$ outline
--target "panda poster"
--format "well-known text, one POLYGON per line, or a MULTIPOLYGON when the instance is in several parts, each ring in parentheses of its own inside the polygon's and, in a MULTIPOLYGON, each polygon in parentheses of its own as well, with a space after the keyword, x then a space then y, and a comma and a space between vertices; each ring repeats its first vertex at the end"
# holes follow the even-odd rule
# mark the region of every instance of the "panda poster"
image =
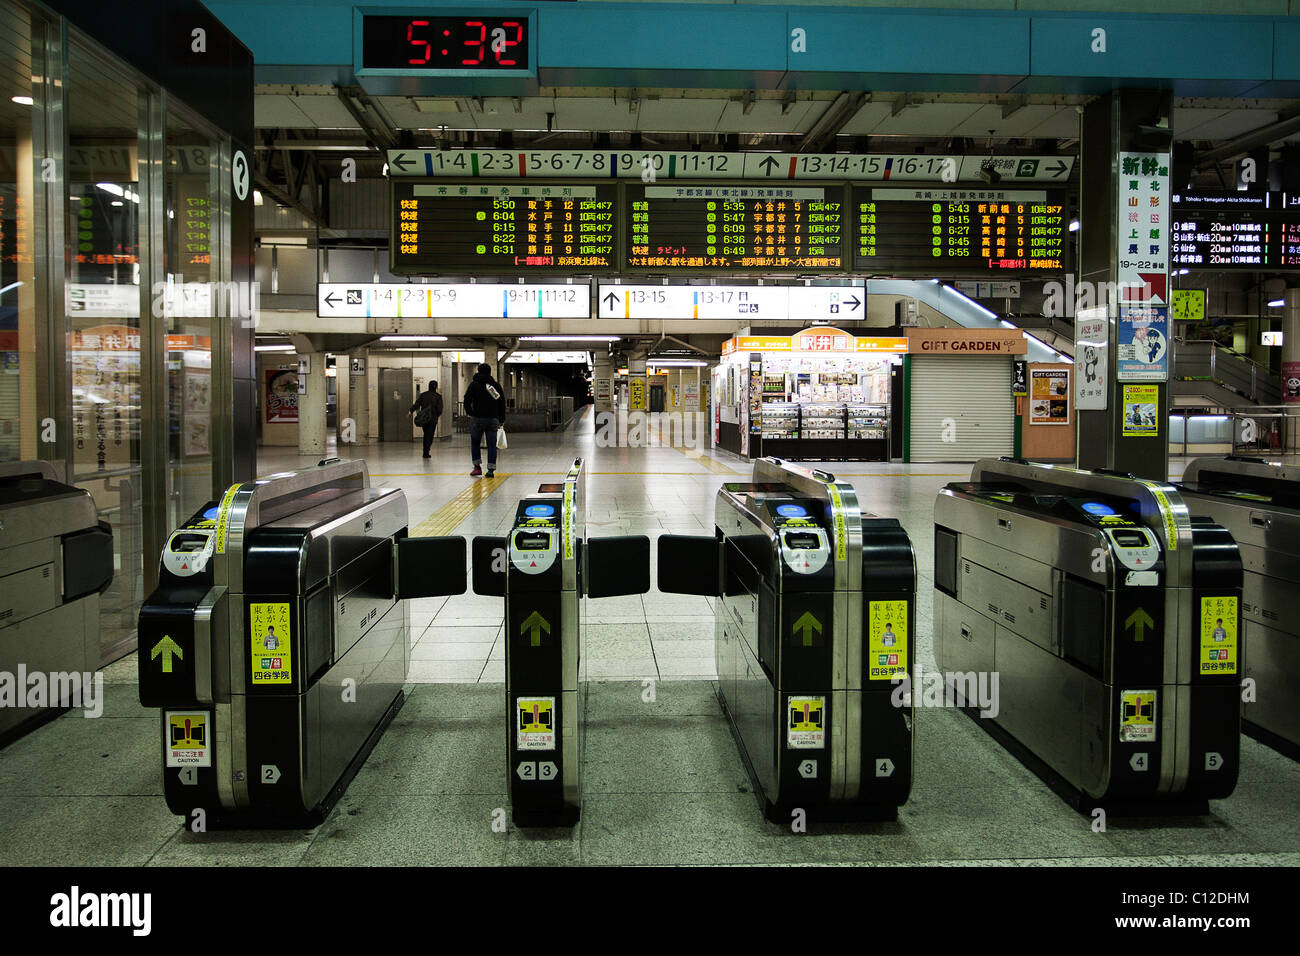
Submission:
POLYGON ((1109 321, 1106 307, 1092 309, 1081 309, 1076 313, 1074 395, 1075 407, 1080 410, 1105 410, 1107 406, 1108 345, 1109 321))
POLYGON ((1282 391, 1284 404, 1300 404, 1300 361, 1282 362, 1282 391))

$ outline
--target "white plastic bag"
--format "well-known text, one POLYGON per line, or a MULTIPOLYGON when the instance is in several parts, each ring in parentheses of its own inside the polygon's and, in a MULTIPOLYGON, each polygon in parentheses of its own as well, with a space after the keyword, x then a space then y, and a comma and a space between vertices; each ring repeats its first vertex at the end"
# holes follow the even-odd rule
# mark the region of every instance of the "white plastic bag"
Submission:
POLYGON ((508 444, 505 430, 503 426, 497 429, 497 446, 498 450, 503 450, 508 448, 508 444))

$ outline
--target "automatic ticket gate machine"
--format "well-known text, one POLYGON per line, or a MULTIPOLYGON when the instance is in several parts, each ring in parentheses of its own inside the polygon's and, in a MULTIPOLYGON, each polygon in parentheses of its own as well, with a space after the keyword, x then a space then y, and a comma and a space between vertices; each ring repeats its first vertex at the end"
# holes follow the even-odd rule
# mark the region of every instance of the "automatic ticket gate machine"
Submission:
POLYGON ((334 459, 312 468, 233 485, 219 502, 211 502, 170 535, 161 558, 159 586, 144 603, 139 620, 139 675, 141 704, 160 707, 164 790, 169 809, 187 817, 202 808, 208 826, 308 826, 323 821, 403 702, 411 645, 405 598, 464 593, 466 583, 464 538, 409 538, 407 502, 401 489, 371 487, 365 462, 334 459))
POLYGON ((509 535, 473 538, 473 588, 476 594, 505 597, 505 649, 508 782, 514 823, 520 826, 572 826, 580 817, 583 713, 580 673, 582 599, 649 592, 649 538, 642 536, 587 538, 585 527, 585 476, 582 459, 575 460, 562 483, 541 484, 537 493, 520 499, 509 535))
POLYGON ((1006 458, 978 461, 968 482, 949 484, 935 503, 935 657, 951 693, 987 729, 1081 811, 1104 805, 1119 809, 1158 808, 1204 812, 1206 799, 1228 797, 1238 776, 1241 562, 1230 534, 1207 519, 1194 518, 1173 486, 1114 473, 1037 465, 1006 458), (977 687, 995 688, 992 700, 976 702, 977 687))
POLYGON ((0 463, 0 671, 12 676, 23 697, 0 706, 0 747, 21 736, 74 703, 73 691, 97 670, 100 658, 100 596, 113 582, 114 553, 111 527, 99 520, 94 500, 87 491, 62 483, 48 461, 0 463), (47 674, 47 696, 35 701, 28 698, 26 674, 47 674))
POLYGON ((1245 697, 1242 713, 1245 732, 1294 759, 1300 759, 1300 621, 1295 610, 1300 603, 1300 474, 1295 466, 1272 465, 1259 458, 1197 458, 1188 464, 1178 488, 1192 513, 1206 515, 1229 531, 1240 549, 1244 572, 1240 658, 1243 676, 1254 682, 1253 694, 1245 697))
POLYGON ((915 658, 915 562, 910 540, 897 520, 862 513, 853 487, 829 474, 766 457, 755 462, 751 483, 724 483, 716 498, 714 537, 660 536, 657 577, 661 591, 717 596, 715 647, 719 695, 766 817, 788 825, 793 809, 804 808, 809 818, 893 818, 910 793, 913 761, 912 701, 906 691, 915 658))

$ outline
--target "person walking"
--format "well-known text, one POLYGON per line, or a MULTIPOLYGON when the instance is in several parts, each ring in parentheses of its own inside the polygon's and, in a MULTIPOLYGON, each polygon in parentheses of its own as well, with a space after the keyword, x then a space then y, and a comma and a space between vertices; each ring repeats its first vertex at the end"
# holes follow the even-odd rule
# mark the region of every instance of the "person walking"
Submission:
POLYGON ((503 389, 492 376, 490 366, 484 362, 478 368, 464 396, 465 411, 471 418, 470 440, 473 469, 470 476, 482 476, 480 442, 486 437, 488 461, 486 477, 494 477, 497 454, 497 431, 505 422, 505 407, 503 389))
POLYGON ((423 459, 431 459, 430 450, 443 409, 443 398, 437 391, 437 381, 430 380, 427 391, 420 394, 409 410, 413 415, 413 424, 423 429, 423 459))

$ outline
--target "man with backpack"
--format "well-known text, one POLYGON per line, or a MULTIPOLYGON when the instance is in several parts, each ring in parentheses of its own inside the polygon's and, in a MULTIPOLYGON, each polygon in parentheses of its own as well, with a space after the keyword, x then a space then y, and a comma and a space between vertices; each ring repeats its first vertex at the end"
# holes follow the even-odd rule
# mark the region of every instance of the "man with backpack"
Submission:
POLYGON ((427 391, 420 394, 410 410, 413 415, 413 424, 423 429, 423 459, 431 458, 430 449, 443 408, 443 398, 437 391, 437 381, 430 380, 427 391))
POLYGON ((505 405, 502 387, 492 377, 490 365, 480 364, 464 396, 464 409, 471 418, 470 440, 473 469, 470 476, 482 476, 480 442, 486 435, 488 459, 487 477, 494 477, 498 447, 497 443, 498 429, 505 424, 505 405))

